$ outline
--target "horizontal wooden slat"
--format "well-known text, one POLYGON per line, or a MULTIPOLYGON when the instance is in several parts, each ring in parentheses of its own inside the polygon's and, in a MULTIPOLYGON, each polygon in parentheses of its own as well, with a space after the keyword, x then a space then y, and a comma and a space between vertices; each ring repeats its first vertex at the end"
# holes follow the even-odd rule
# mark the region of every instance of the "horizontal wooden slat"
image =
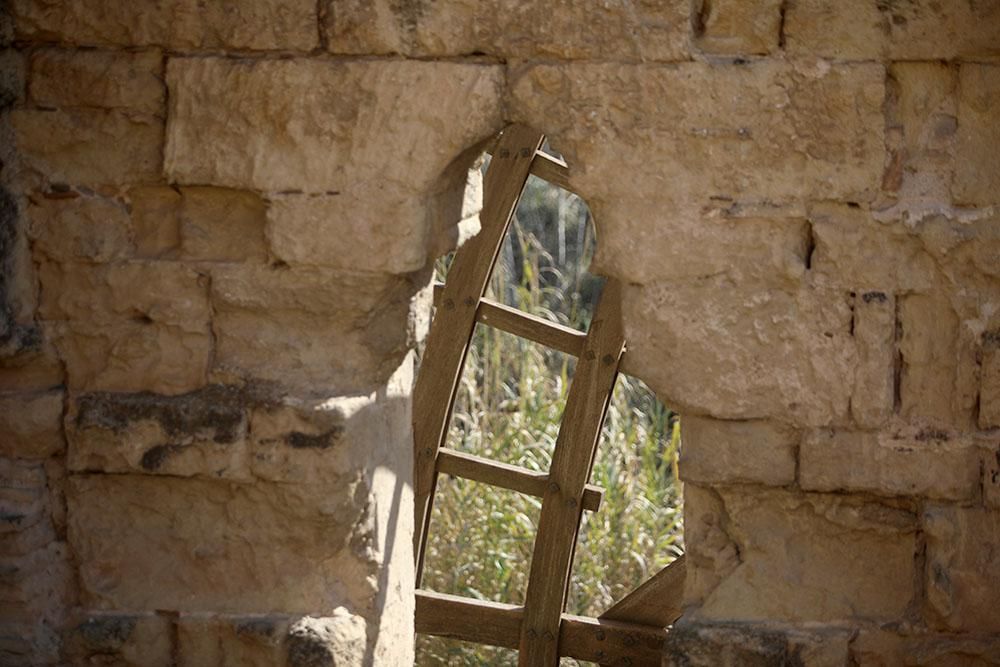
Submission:
POLYGON ((492 301, 483 298, 477 312, 477 321, 514 335, 546 346, 564 353, 578 357, 583 347, 586 337, 584 333, 492 301))
POLYGON ((564 161, 541 151, 537 151, 530 167, 530 173, 533 175, 559 187, 576 194, 576 192, 570 182, 568 166, 564 161))
POLYGON ((600 618, 610 620, 625 621, 665 627, 674 623, 681 615, 686 573, 686 558, 682 555, 661 570, 602 614, 600 618))
MULTIPOLYGON (((441 448, 438 455, 437 472, 448 474, 537 497, 543 497, 548 478, 546 474, 529 470, 516 466, 479 457, 474 455, 445 448, 441 448)), ((603 497, 603 488, 588 484, 584 490, 582 505, 585 510, 596 512, 599 508, 603 497)))
MULTIPOLYGON (((515 605, 483 601, 427 591, 416 590, 415 629, 419 633, 508 648, 517 648, 523 608, 515 605)), ((668 632, 664 629, 636 624, 589 618, 564 614, 560 626, 558 654, 568 657, 611 665, 658 666, 662 659, 662 648, 668 632)))

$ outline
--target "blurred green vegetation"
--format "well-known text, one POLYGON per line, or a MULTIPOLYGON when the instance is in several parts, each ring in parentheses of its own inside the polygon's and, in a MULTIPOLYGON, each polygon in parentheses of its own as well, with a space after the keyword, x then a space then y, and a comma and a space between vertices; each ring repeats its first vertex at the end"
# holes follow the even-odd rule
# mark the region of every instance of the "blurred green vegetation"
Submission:
MULTIPOLYGON (((680 484, 675 473, 680 430, 678 416, 660 403, 652 392, 637 379, 620 375, 609 410, 590 482, 606 489, 599 513, 584 513, 566 611, 595 617, 683 552, 680 484)), ((548 471, 574 366, 573 358, 482 325, 475 332, 458 392, 447 446, 537 471, 548 471)), ((469 481, 440 476, 432 515, 423 583, 426 589, 481 599, 523 604, 541 500, 469 481)), ((595 243, 587 206, 577 197, 532 177, 527 185, 488 291, 490 298, 580 330, 587 329, 603 281, 587 272, 595 243)), ((433 637, 417 636, 417 665, 516 665, 517 652, 433 637)), ((438 265, 438 280, 446 276, 447 259, 438 265)))

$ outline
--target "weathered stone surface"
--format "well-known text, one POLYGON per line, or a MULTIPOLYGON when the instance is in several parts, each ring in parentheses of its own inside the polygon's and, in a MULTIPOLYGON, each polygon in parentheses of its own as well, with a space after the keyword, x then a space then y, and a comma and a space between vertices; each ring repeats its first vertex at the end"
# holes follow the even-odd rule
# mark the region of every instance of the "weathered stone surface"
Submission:
POLYGON ((0 363, 0 393, 40 391, 56 387, 64 383, 64 370, 62 364, 50 342, 38 340, 37 345, 24 351, 13 359, 3 359, 0 363))
POLYGON ((181 614, 177 621, 178 646, 177 651, 177 664, 181 667, 223 667, 227 665, 245 665, 249 667, 268 667, 285 664, 286 638, 291 619, 283 616, 262 615, 242 616, 221 616, 209 614, 181 614))
POLYGON ((163 55, 157 50, 137 52, 49 49, 42 49, 32 53, 30 91, 33 103, 44 106, 65 107, 96 107, 112 109, 130 109, 161 117, 165 116, 165 88, 162 77, 163 55))
POLYGON ((830 58, 856 60, 881 60, 1000 59, 1000 8, 995 3, 937 2, 930 0, 916 0, 908 2, 880 2, 876 0, 852 0, 834 5, 818 0, 793 0, 787 3, 784 29, 786 49, 794 55, 813 55, 830 58))
POLYGON ((1000 510, 1000 444, 990 442, 988 436, 983 444, 984 454, 983 487, 984 505, 989 508, 1000 510))
POLYGON ((631 287, 624 290, 623 311, 630 358, 644 361, 635 366, 666 404, 677 407, 682 413, 701 414, 723 419, 752 419, 776 417, 803 424, 823 425, 846 418, 851 387, 843 379, 852 375, 856 355, 850 329, 851 312, 846 293, 803 289, 792 293, 774 289, 756 289, 709 284, 695 287, 659 283, 641 288, 631 287))
POLYGON ((984 509, 940 505, 927 507, 922 524, 927 537, 926 612, 932 625, 940 629, 995 633, 1000 632, 1000 571, 995 567, 997 546, 1000 541, 1000 512, 984 509))
POLYGON ((895 394, 895 365, 896 305, 894 296, 878 291, 866 291, 856 295, 853 308, 853 335, 856 342, 858 358, 851 401, 851 414, 855 423, 864 428, 877 428, 884 424, 894 410, 895 394))
POLYGON ((684 485, 684 530, 687 565, 684 589, 684 606, 700 605, 725 577, 729 576, 740 563, 739 548, 727 531, 725 510, 721 496, 710 487, 699 487, 689 483, 684 485))
POLYGON ((782 2, 778 0, 754 0, 750 2, 738 0, 699 0, 694 7, 695 45, 705 53, 724 55, 765 55, 778 50, 782 17, 782 2))
POLYGON ((668 211, 706 205, 712 198, 777 203, 813 198, 867 201, 879 186, 883 169, 884 71, 879 65, 813 65, 764 61, 738 66, 715 66, 705 63, 685 63, 673 66, 597 64, 527 66, 512 73, 511 119, 547 130, 554 146, 566 156, 573 177, 594 213, 603 239, 619 234, 619 226, 628 219, 649 220, 652 211, 665 211, 654 220, 669 220, 668 211))
POLYGON ((795 479, 798 434, 793 430, 762 421, 723 421, 686 415, 681 421, 683 442, 680 458, 680 470, 683 481, 708 484, 725 483, 758 483, 778 486, 792 483, 795 479))
POLYGON ((42 459, 58 454, 65 449, 62 429, 63 391, 50 391, 42 393, 0 395, 0 456, 16 458, 35 458, 42 459))
POLYGON ((163 120, 151 116, 129 111, 78 108, 69 110, 16 109, 11 112, 10 119, 22 168, 40 175, 50 182, 66 182, 79 185, 93 185, 148 182, 159 179, 161 170, 161 148, 163 140, 163 120))
POLYGON ((264 261, 267 257, 264 234, 267 207, 261 198, 253 193, 208 187, 181 188, 181 209, 180 216, 181 254, 186 259, 209 261, 264 261))
POLYGON ((172 394, 192 390, 204 384, 211 342, 206 284, 195 271, 180 264, 145 262, 92 266, 77 264, 43 264, 40 269, 43 298, 40 313, 48 321, 46 328, 67 365, 68 381, 71 387, 84 390, 129 391, 150 391, 172 394))
POLYGON ((399 365, 418 334, 412 321, 415 305, 410 301, 418 288, 408 279, 382 275, 349 274, 315 267, 274 268, 251 266, 216 268, 212 274, 213 329, 216 337, 215 370, 221 372, 278 382, 312 392, 341 395, 367 391, 384 382, 399 365))
POLYGON ((656 235, 643 234, 641 230, 648 218, 624 218, 615 221, 615 225, 608 237, 602 236, 597 246, 595 263, 602 267, 613 267, 615 275, 625 280, 646 283, 658 280, 671 281, 695 281, 721 277, 738 283, 753 282, 775 285, 793 285, 798 283, 805 273, 809 230, 802 218, 745 218, 722 215, 681 212, 662 221, 656 235))
POLYGON ((943 439, 932 431, 915 429, 910 432, 893 431, 877 433, 814 431, 803 439, 799 457, 799 483, 804 490, 827 491, 869 492, 878 495, 911 495, 940 499, 971 500, 979 493, 981 450, 969 439, 943 439))
POLYGON ((832 667, 846 664, 850 634, 847 630, 807 631, 785 631, 747 625, 735 625, 688 623, 682 621, 671 629, 666 641, 662 666, 667 667, 769 667, 775 665, 800 665, 804 667, 832 667))
POLYGON ((986 332, 982 337, 982 352, 979 411, 978 416, 978 424, 980 428, 987 429, 1000 427, 1000 331, 986 332))
POLYGON ((851 657, 860 667, 892 667, 896 665, 918 665, 922 667, 949 667, 969 665, 992 665, 1000 663, 1000 640, 988 637, 958 637, 941 634, 931 634, 911 637, 896 635, 886 631, 872 630, 862 630, 851 643, 851 657))
MULTIPOLYGON (((719 581, 713 589, 700 585, 693 593, 705 596, 691 618, 734 621, 781 619, 786 622, 833 621, 852 619, 889 620, 901 617, 913 598, 914 560, 916 519, 911 512, 888 505, 875 504, 845 496, 799 493, 748 487, 733 487, 717 491, 708 519, 702 512, 702 523, 711 522, 731 541, 738 565, 724 560, 722 572, 697 574, 699 582, 719 581)), ((687 564, 696 571, 716 564, 701 558, 700 537, 685 536, 688 549, 700 555, 687 564)), ((699 601, 686 591, 690 603, 699 601)), ((688 503, 699 495, 685 496, 688 503)))
POLYGON ((29 224, 28 235, 34 242, 34 250, 53 260, 64 262, 84 261, 103 262, 130 258, 133 251, 133 245, 130 220, 125 206, 118 201, 97 197, 77 196, 64 198, 37 197, 33 199, 28 209, 29 224))
POLYGON ((289 630, 287 637, 287 667, 315 667, 363 664, 366 653, 366 626, 363 619, 349 613, 345 608, 336 608, 330 617, 305 617, 295 622, 289 630))
POLYGON ((143 258, 173 258, 177 256, 181 244, 180 219, 180 193, 178 189, 162 186, 142 186, 132 188, 128 191, 136 248, 136 256, 143 258))
POLYGON ((69 481, 69 539, 79 565, 82 603, 97 608, 165 609, 246 613, 267 609, 288 613, 316 613, 343 604, 353 607, 368 605, 375 593, 374 566, 354 546, 369 528, 365 519, 367 492, 360 480, 310 487, 259 483, 244 485, 221 481, 121 475, 75 475, 69 481))
POLYGON ((118 664, 139 667, 168 667, 174 664, 172 653, 172 620, 167 616, 151 613, 128 614, 116 612, 93 612, 80 619, 64 636, 64 654, 75 664, 118 664))
POLYGON ((809 219, 816 244, 811 263, 811 275, 819 285, 869 291, 925 290, 932 288, 940 280, 933 258, 924 248, 920 238, 899 224, 886 224, 874 221, 868 211, 842 204, 820 204, 809 207, 809 219))
MULTIPOLYGON (((337 192, 360 199, 374 199, 398 194, 427 195, 456 156, 496 132, 501 126, 499 99, 503 71, 497 66, 410 62, 332 62, 296 60, 243 61, 217 58, 171 59, 167 72, 171 108, 165 162, 167 174, 180 183, 208 184, 272 191, 337 192), (401 158, 420 155, 419 161, 401 158)), ((401 227, 426 222, 399 220, 401 227)))
POLYGON ((431 55, 437 56, 485 54, 509 58, 607 59, 647 61, 684 60, 688 53, 689 5, 679 0, 627 2, 619 0, 602 3, 580 3, 567 0, 548 2, 513 0, 492 0, 486 1, 454 0, 414 5, 383 0, 327 0, 326 23, 330 50, 337 53, 431 55))
POLYGON ((945 428, 956 426, 963 428, 970 423, 975 400, 975 390, 965 387, 961 375, 964 366, 972 365, 972 359, 963 359, 959 333, 960 320, 952 303, 940 294, 925 295, 915 294, 899 298, 899 315, 902 334, 899 342, 902 364, 900 383, 901 415, 910 422, 945 428))
POLYGON ((13 0, 12 5, 18 37, 39 40, 55 40, 72 44, 133 46, 162 45, 181 50, 222 48, 256 50, 274 49, 308 51, 319 44, 316 26, 316 4, 311 0, 253 0, 236 3, 201 3, 196 0, 157 0, 140 5, 106 0, 85 0, 68 6, 57 0, 13 0))
MULTIPOLYGON (((976 205, 1000 204, 1000 128, 996 122, 995 111, 1000 104, 1000 65, 994 66, 967 64, 961 66, 959 84, 957 153, 962 157, 957 162, 953 189, 955 199, 960 203, 976 205)), ((994 27, 1000 35, 1000 21, 996 19, 994 27)), ((996 14, 1000 18, 1000 8, 995 8, 996 14)), ((1000 52, 1000 36, 996 47, 1000 52)))
POLYGON ((75 396, 65 422, 69 445, 68 468, 74 471, 122 473, 127 472, 163 474, 185 477, 196 476, 251 481, 247 435, 249 410, 252 405, 269 399, 249 389, 214 385, 178 397, 152 394, 87 394, 75 396))
POLYGON ((6 109, 17 103, 23 102, 25 95, 26 72, 25 59, 22 53, 13 49, 2 49, 0 53, 0 109, 6 109))

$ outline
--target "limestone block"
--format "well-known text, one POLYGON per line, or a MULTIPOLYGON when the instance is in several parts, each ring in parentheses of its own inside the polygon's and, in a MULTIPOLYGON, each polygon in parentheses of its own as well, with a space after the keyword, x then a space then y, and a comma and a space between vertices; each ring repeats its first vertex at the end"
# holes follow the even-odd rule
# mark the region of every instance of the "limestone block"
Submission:
POLYGON ((903 225, 876 222, 868 211, 842 204, 831 203, 811 206, 808 213, 815 243, 811 266, 811 275, 819 285, 857 290, 906 291, 932 289, 940 280, 934 260, 924 248, 920 238, 908 231, 903 225))
POLYGON ((524 66, 511 72, 512 91, 509 114, 512 120, 547 129, 553 145, 567 158, 575 182, 591 208, 601 206, 597 219, 602 243, 618 234, 623 220, 647 220, 649 230, 676 214, 720 200, 785 203, 813 199, 869 201, 879 186, 883 170, 885 73, 881 65, 764 61, 726 66, 695 62, 674 65, 556 64, 524 66))
POLYGON ((878 290, 857 294, 854 301, 853 333, 857 347, 858 359, 851 402, 851 414, 855 423, 863 428, 877 428, 884 424, 894 410, 895 394, 895 366, 896 302, 894 297, 878 290))
POLYGON ((82 603, 93 608, 163 609, 228 613, 256 613, 263 609, 279 613, 321 613, 341 604, 354 608, 370 605, 376 591, 376 566, 359 551, 369 531, 367 490, 359 479, 321 486, 250 484, 159 476, 107 475, 71 475, 68 488, 69 540, 78 561, 82 603))
POLYGON ((131 262, 122 264, 96 265, 44 263, 40 268, 43 299, 40 309, 41 316, 47 320, 46 329, 66 363, 69 385, 75 389, 117 391, 150 391, 171 394, 192 390, 204 384, 211 342, 209 330, 209 307, 205 282, 194 270, 177 263, 131 262))
POLYGON ((17 103, 23 102, 25 97, 25 88, 26 74, 25 59, 23 53, 13 49, 2 49, 0 53, 0 109, 6 109, 17 103))
MULTIPOLYGON (((960 203, 975 205, 994 205, 1000 203, 1000 126, 996 121, 996 110, 1000 103, 1000 66, 963 64, 960 69, 958 115, 958 128, 956 172, 953 188, 955 200, 960 203)), ((1000 34, 1000 20, 996 20, 995 27, 1000 34)), ((995 8, 996 14, 1000 18, 1000 8, 995 8)))
POLYGON ((687 59, 688 52, 689 4, 680 0, 626 2, 621 0, 599 3, 582 3, 565 0, 550 1, 496 0, 481 1, 459 0, 412 5, 384 0, 327 0, 326 25, 330 50, 336 53, 369 54, 373 53, 444 56, 483 54, 509 58, 599 59, 658 61, 687 59))
POLYGON ((345 608, 336 608, 330 617, 304 617, 295 622, 288 631, 287 642, 288 647, 287 658, 288 667, 311 667, 315 665, 357 665, 363 663, 366 655, 366 626, 363 619, 349 613, 345 608))
POLYGON ((133 251, 133 244, 130 220, 125 206, 116 200, 89 196, 78 196, 62 198, 33 197, 27 211, 29 221, 28 234, 34 243, 34 250, 49 259, 64 262, 82 261, 105 262, 129 258, 133 251))
POLYGON ((974 364, 971 350, 964 354, 960 337, 960 320, 954 306, 945 296, 914 294, 899 298, 899 315, 902 334, 899 342, 902 364, 900 383, 901 415, 911 423, 922 422, 934 427, 946 428, 955 427, 963 428, 970 424, 975 398, 975 390, 964 386, 962 370, 974 364))
POLYGON ((144 258, 173 258, 177 256, 181 244, 180 219, 180 193, 178 189, 162 186, 140 186, 129 189, 128 198, 131 210, 137 256, 144 258))
POLYGON ((58 390, 38 393, 0 395, 0 456, 16 458, 42 459, 59 454, 65 449, 62 427, 62 420, 64 393, 58 390))
POLYGON ((418 288, 409 279, 377 274, 346 273, 317 267, 220 266, 212 271, 213 330, 216 338, 215 371, 279 382, 286 386, 329 395, 345 395, 368 391, 386 381, 415 341, 412 297, 418 288))
POLYGON ((980 384, 978 422, 979 427, 983 429, 996 428, 1000 427, 1000 331, 986 332, 982 337, 981 376, 980 384))
POLYGON ((60 639, 54 628, 43 622, 10 623, 0 622, 0 655, 12 665, 60 665, 60 639))
MULTIPOLYGON (((715 519, 737 547, 738 565, 718 577, 719 583, 705 598, 703 604, 693 614, 692 619, 739 621, 828 622, 846 620, 890 620, 902 617, 913 597, 915 533, 916 521, 911 511, 840 495, 806 494, 753 487, 731 487, 717 491, 722 513, 715 519)), ((696 549, 695 542, 686 538, 690 549, 696 549)))
POLYGON ((929 667, 951 667, 955 665, 990 665, 1000 663, 1000 641, 989 637, 957 637, 953 635, 936 634, 908 637, 877 630, 862 630, 851 643, 851 659, 861 667, 892 667, 896 665, 917 665, 929 667))
POLYGON ((725 510, 721 496, 709 487, 699 487, 689 483, 684 485, 684 528, 687 568, 684 589, 684 606, 700 605, 725 577, 729 576, 740 563, 739 548, 727 531, 725 510))
POLYGON ((286 647, 285 642, 290 625, 290 618, 270 615, 225 616, 203 613, 199 614, 181 614, 177 621, 178 644, 177 663, 179 667, 223 667, 227 665, 245 665, 249 667, 268 667, 285 664, 286 647))
POLYGON ((656 222, 656 234, 649 234, 648 217, 618 217, 620 205, 595 204, 592 211, 597 221, 613 221, 611 234, 601 237, 596 250, 595 265, 611 270, 621 279, 637 282, 702 280, 721 276, 738 283, 759 282, 775 285, 796 285, 805 273, 808 233, 805 221, 800 218, 742 218, 682 212, 656 222))
POLYGON ((165 116, 165 88, 162 77, 163 57, 160 51, 152 50, 132 53, 120 51, 54 49, 45 48, 32 52, 30 93, 35 104, 50 107, 96 107, 112 109, 129 109, 161 117, 165 116))
POLYGON ((183 477, 196 476, 251 481, 247 437, 249 408, 264 399, 251 389, 213 385, 179 396, 95 393, 74 396, 66 420, 69 453, 67 464, 71 471, 121 473, 132 472, 164 474, 183 477))
POLYGON ((9 114, 14 140, 23 167, 42 175, 50 181, 93 186, 105 184, 136 183, 159 180, 161 171, 161 148, 163 140, 163 121, 155 117, 130 111, 77 108, 57 110, 15 109, 9 114))
POLYGON ((799 457, 799 483, 804 490, 827 491, 870 492, 878 495, 901 496, 911 495, 939 499, 970 500, 978 496, 980 480, 980 449, 969 439, 940 439, 932 431, 901 432, 896 430, 881 433, 813 431, 803 439, 799 457))
POLYGON ((808 667, 829 667, 846 664, 850 632, 843 630, 821 630, 812 632, 774 629, 749 625, 730 625, 710 623, 687 623, 680 621, 667 635, 662 667, 735 667, 792 664, 808 667))
POLYGON ((64 384, 64 369, 51 342, 41 341, 39 336, 38 344, 29 349, 24 350, 15 359, 0 359, 0 393, 42 391, 64 384))
POLYGON ((198 49, 295 50, 308 51, 317 46, 316 5, 312 0, 251 0, 235 3, 202 3, 195 0, 157 0, 140 4, 107 0, 85 0, 67 5, 59 0, 13 0, 12 6, 18 36, 22 38, 59 41, 72 44, 134 46, 161 45, 181 50, 198 49))
POLYGON ((1000 8, 995 3, 937 2, 930 0, 917 0, 910 2, 880 2, 876 0, 854 0, 834 4, 818 0, 793 0, 787 4, 784 29, 786 50, 793 55, 812 55, 829 58, 856 60, 937 60, 968 59, 975 60, 1000 58, 1000 8))
POLYGON ((984 452, 983 479, 983 498, 985 506, 992 509, 1000 510, 1000 446, 995 442, 991 444, 988 439, 983 445, 984 452))
POLYGON ((428 229, 424 226, 409 224, 400 225, 400 221, 416 221, 425 217, 426 203, 421 197, 379 197, 375 199, 345 193, 331 196, 288 195, 273 197, 268 209, 267 237, 270 248, 277 258, 290 264, 308 264, 331 267, 343 270, 360 270, 377 272, 404 273, 422 269, 428 262, 428 229))
MULTIPOLYGON (((330 62, 304 59, 251 61, 216 58, 174 58, 167 67, 170 113, 165 162, 166 172, 173 181, 271 191, 296 191, 318 194, 335 192, 373 201, 387 196, 427 194, 455 157, 501 129, 500 94, 504 73, 498 66, 402 61, 330 62)), ((425 220, 397 220, 401 228, 425 224, 425 220)))
POLYGON ((711 484, 722 483, 758 483, 778 486, 792 483, 795 479, 798 434, 793 430, 762 421, 723 421, 692 416, 686 416, 681 419, 682 439, 680 470, 682 479, 687 482, 711 484))
POLYGON ((684 414, 703 414, 722 419, 754 419, 774 417, 803 424, 820 425, 843 420, 847 414, 851 385, 843 379, 852 377, 855 360, 855 347, 850 332, 850 305, 842 292, 802 289, 795 292, 714 285, 682 286, 659 283, 642 287, 630 286, 624 291, 623 314, 630 357, 634 360, 656 360, 656 363, 636 363, 646 381, 668 405, 676 406, 684 414))
POLYGON ((996 567, 996 546, 1000 541, 1000 512, 984 509, 940 505, 928 507, 924 512, 923 523, 927 538, 926 601, 926 612, 933 626, 943 630, 996 633, 1000 630, 1000 571, 996 567))
POLYGON ((209 187, 181 188, 180 234, 181 238, 181 255, 186 259, 209 261, 264 261, 267 257, 264 234, 267 207, 261 198, 254 193, 209 187))
POLYGON ((89 613, 68 630, 64 637, 64 653, 75 664, 99 664, 118 664, 139 667, 168 667, 173 665, 171 640, 172 634, 171 621, 168 616, 151 613, 96 612, 89 613))
POLYGON ((782 16, 782 2, 778 0, 754 0, 750 2, 735 0, 699 0, 695 8, 695 46, 705 53, 724 55, 765 55, 778 50, 782 16))

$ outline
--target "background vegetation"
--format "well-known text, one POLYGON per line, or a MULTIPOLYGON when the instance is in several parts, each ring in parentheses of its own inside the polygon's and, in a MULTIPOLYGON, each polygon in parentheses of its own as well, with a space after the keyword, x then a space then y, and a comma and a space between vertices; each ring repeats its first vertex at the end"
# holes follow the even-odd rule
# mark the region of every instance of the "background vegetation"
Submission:
MULTIPOLYGON (((676 478, 679 420, 638 380, 621 375, 608 413, 591 480, 606 490, 600 512, 585 514, 575 557, 567 611, 595 617, 682 552, 680 485, 676 478)), ((575 362, 571 357, 480 325, 476 330, 457 397, 447 446, 538 471, 548 470, 575 362)), ((541 500, 465 480, 440 477, 431 522, 423 585, 424 589, 513 604, 523 603, 541 500)), ((583 201, 534 177, 530 178, 492 281, 490 298, 584 331, 587 327, 603 281, 586 272, 594 247, 593 228, 583 201)), ((432 637, 417 636, 417 665, 516 665, 516 652, 432 637)), ((447 260, 440 263, 438 279, 445 278, 447 260)))

